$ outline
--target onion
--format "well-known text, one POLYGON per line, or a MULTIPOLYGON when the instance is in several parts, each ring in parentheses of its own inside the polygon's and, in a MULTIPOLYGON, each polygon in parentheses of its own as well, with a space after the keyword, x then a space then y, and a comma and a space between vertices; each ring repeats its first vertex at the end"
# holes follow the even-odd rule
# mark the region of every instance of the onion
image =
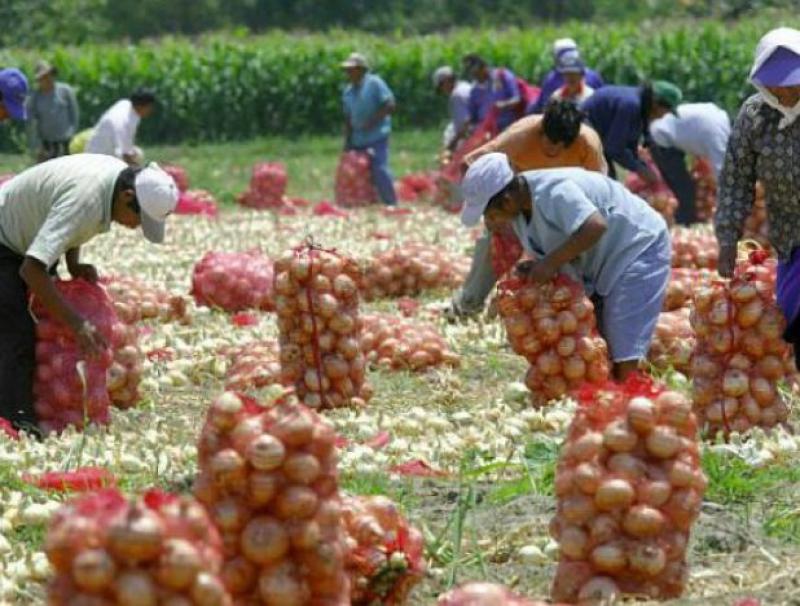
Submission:
POLYGON ((302 452, 289 455, 283 465, 283 471, 288 481, 299 484, 311 484, 318 478, 321 472, 321 467, 318 460, 314 455, 302 452))
POLYGON ((587 461, 592 459, 600 453, 603 445, 603 436, 598 432, 588 431, 579 438, 568 445, 567 453, 567 457, 579 461, 587 461))
POLYGON ((312 516, 316 510, 318 505, 318 499, 316 493, 312 490, 303 486, 292 485, 286 488, 278 495, 275 505, 275 510, 279 517, 283 519, 304 519, 312 516))
POLYGON ((666 565, 666 555, 663 549, 657 545, 645 543, 635 543, 629 554, 629 564, 631 569, 644 575, 654 577, 663 571, 666 565))
POLYGON ((665 504, 671 496, 672 488, 670 482, 659 480, 641 482, 637 489, 637 499, 640 503, 654 507, 659 507, 665 504))
POLYGON ((278 561, 286 554, 289 548, 289 538, 280 522, 271 518, 262 516, 254 518, 248 523, 241 535, 241 546, 243 554, 252 562, 263 565, 278 561))
POLYGON ((280 417, 270 429, 272 434, 287 446, 298 447, 305 446, 310 441, 313 434, 314 424, 308 412, 298 408, 299 409, 287 409, 287 414, 280 417))
POLYGON ((633 502, 635 495, 635 491, 629 482, 623 479, 617 478, 603 481, 598 488, 594 497, 594 503, 599 510, 606 511, 622 508, 627 508, 633 502))
POLYGON ((659 425, 652 430, 647 437, 645 442, 648 452, 657 457, 666 459, 675 455, 681 447, 681 441, 674 428, 662 425, 659 425))
POLYGON ((123 571, 115 580, 114 591, 116 599, 116 603, 122 606, 156 606, 157 602, 157 591, 150 575, 144 571, 136 570, 123 571))
POLYGON ((190 542, 182 539, 170 539, 164 543, 164 550, 160 557, 156 573, 156 578, 160 584, 173 590, 180 590, 189 586, 194 580, 201 568, 202 563, 198 552, 190 542))
POLYGON ((116 567, 113 560, 104 549, 90 549, 79 553, 72 563, 72 575, 76 585, 82 589, 93 592, 99 592, 109 586, 114 579, 116 571, 116 567))
POLYGON ((191 595, 192 599, 197 606, 226 606, 230 603, 230 599, 223 585, 218 578, 206 572, 201 572, 197 576, 191 589, 191 595))
POLYGON ((596 491, 600 483, 602 476, 602 471, 597 464, 587 462, 583 462, 576 467, 574 473, 574 482, 582 491, 588 495, 593 495, 596 491))
POLYGON ((626 423, 619 421, 608 425, 604 431, 603 436, 603 443, 605 447, 614 452, 629 452, 634 449, 638 441, 637 435, 628 428, 626 423))
POLYGON ((739 397, 747 393, 749 385, 748 377, 746 373, 737 369, 729 369, 725 374, 723 378, 723 391, 727 396, 734 397, 739 397))
POLYGON ((579 560, 584 558, 585 553, 588 543, 588 536, 581 528, 574 526, 568 526, 561 531, 559 541, 559 545, 562 553, 572 559, 579 560))
POLYGON ((654 404, 650 399, 642 397, 635 397, 630 400, 628 407, 628 421, 631 427, 636 431, 640 433, 647 433, 655 427, 656 421, 656 416, 654 404))
POLYGON ((607 462, 607 466, 610 471, 632 482, 637 480, 643 477, 646 470, 646 466, 639 458, 628 453, 619 453, 610 457, 607 462))
POLYGON ((221 488, 229 487, 234 488, 240 486, 245 482, 246 474, 246 465, 245 461, 235 449, 224 449, 215 454, 211 462, 210 468, 216 485, 221 488))
POLYGON ((594 517, 589 524, 590 537, 592 544, 598 544, 607 542, 614 538, 619 534, 620 528, 617 520, 614 516, 603 513, 594 517))
POLYGON ((108 531, 109 549, 113 556, 127 563, 136 563, 153 559, 159 555, 162 545, 164 530, 162 523, 157 516, 145 509, 139 507, 132 509, 129 515, 111 525, 108 531))
POLYGON ((296 579, 287 565, 282 565, 275 568, 265 570, 261 574, 258 581, 259 594, 264 603, 268 606, 302 606, 307 603, 307 591, 296 579))
POLYGON ((634 505, 626 514, 623 520, 623 528, 630 534, 638 538, 651 537, 660 534, 664 528, 665 522, 664 517, 658 509, 644 505, 634 505))
POLYGON ((595 504, 591 498, 583 495, 573 495, 560 502, 560 512, 566 521, 576 525, 581 525, 586 523, 593 517, 596 512, 595 504))
POLYGON ((283 443, 278 439, 268 434, 262 434, 255 439, 247 448, 247 459, 254 468, 261 471, 270 471, 278 468, 283 464, 286 453, 283 443))
POLYGON ((590 558, 592 563, 598 571, 610 573, 614 573, 622 571, 625 567, 627 563, 626 551, 620 543, 607 543, 599 545, 592 550, 590 558))
POLYGON ((578 595, 580 602, 599 603, 610 603, 616 600, 619 594, 619 589, 611 578, 598 576, 593 578, 582 587, 578 595))
POLYGON ((224 584, 232 594, 242 594, 251 590, 255 583, 257 575, 257 569, 246 557, 238 556, 234 558, 226 560, 222 567, 221 576, 224 584))

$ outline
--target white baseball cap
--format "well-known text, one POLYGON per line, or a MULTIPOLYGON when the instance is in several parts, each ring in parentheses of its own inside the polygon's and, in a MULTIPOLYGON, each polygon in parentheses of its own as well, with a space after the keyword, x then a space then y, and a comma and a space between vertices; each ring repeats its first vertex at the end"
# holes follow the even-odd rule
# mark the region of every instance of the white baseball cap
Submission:
POLYGON ((575 40, 570 38, 563 38, 555 40, 553 44, 553 48, 552 50, 554 57, 558 58, 558 57, 563 51, 570 50, 575 50, 578 48, 577 44, 575 40))
POLYGON ((462 190, 465 200, 461 215, 462 224, 468 227, 472 227, 478 224, 491 198, 504 189, 514 178, 514 172, 509 162, 507 155, 502 153, 488 153, 478 158, 469 168, 462 182, 462 190))
POLYGON ((363 54, 356 52, 352 52, 345 61, 341 62, 341 67, 346 69, 351 68, 359 68, 368 69, 369 66, 366 58, 363 54))
POLYGON ((141 225, 144 236, 151 242, 158 244, 164 242, 166 218, 176 209, 179 193, 173 178, 155 163, 150 163, 136 175, 134 186, 138 202, 141 209, 141 225))
POLYGON ((445 80, 454 77, 454 70, 449 66, 441 66, 435 70, 432 76, 433 86, 438 89, 445 80))

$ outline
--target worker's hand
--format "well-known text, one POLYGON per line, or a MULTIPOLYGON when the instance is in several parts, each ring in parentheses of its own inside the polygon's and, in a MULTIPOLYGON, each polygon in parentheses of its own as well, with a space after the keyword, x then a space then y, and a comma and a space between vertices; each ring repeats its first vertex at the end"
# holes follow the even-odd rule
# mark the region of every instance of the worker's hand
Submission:
POLYGON ((719 247, 718 270, 719 275, 726 278, 729 278, 733 276, 737 255, 737 246, 723 245, 719 247))
POLYGON ((657 184, 659 180, 658 175, 652 170, 648 166, 644 166, 643 168, 639 170, 637 174, 645 181, 648 185, 653 186, 657 184))
POLYGON ((74 328, 74 333, 79 346, 82 352, 90 357, 94 357, 99 356, 108 345, 106 339, 100 332, 91 322, 84 320, 78 326, 74 328))
POLYGON ((97 282, 99 278, 97 270, 94 265, 81 263, 67 268, 73 279, 83 279, 93 284, 97 282))
POLYGON ((534 283, 540 284, 548 282, 556 276, 558 268, 552 266, 546 258, 538 261, 532 260, 525 260, 518 263, 515 269, 516 274, 534 283))

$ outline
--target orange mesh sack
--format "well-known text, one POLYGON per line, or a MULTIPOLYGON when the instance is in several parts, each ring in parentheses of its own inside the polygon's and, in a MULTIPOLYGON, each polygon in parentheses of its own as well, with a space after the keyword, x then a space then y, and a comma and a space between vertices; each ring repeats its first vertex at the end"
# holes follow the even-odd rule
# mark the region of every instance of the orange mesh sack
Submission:
POLYGON ((684 590, 688 576, 686 548, 692 526, 699 513, 707 482, 700 465, 700 455, 696 435, 697 427, 690 401, 681 394, 664 389, 643 376, 634 375, 621 385, 587 386, 578 394, 579 406, 561 451, 555 478, 557 513, 551 523, 551 534, 559 542, 560 558, 552 590, 552 599, 569 603, 605 603, 622 594, 640 595, 652 599, 678 598, 684 590))

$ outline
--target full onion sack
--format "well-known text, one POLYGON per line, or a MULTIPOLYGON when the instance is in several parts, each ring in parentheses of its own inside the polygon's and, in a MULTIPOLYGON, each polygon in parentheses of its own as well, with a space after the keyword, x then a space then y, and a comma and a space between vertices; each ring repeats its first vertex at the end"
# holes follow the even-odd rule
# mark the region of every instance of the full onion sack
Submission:
POLYGON ((717 187, 716 180, 710 163, 704 158, 696 157, 692 166, 691 175, 695 183, 695 196, 696 212, 698 221, 703 222, 709 221, 713 219, 716 207, 717 187))
POLYGON ((371 398, 371 388, 365 381, 366 359, 361 349, 359 311, 359 294, 360 270, 354 261, 337 253, 308 245, 303 245, 283 255, 275 264, 275 300, 279 331, 280 357, 284 384, 294 386, 301 401, 312 409, 331 408, 352 405, 363 405, 371 398))
POLYGON ((195 483, 194 494, 207 507, 213 522, 222 535, 225 559, 221 575, 225 585, 239 604, 271 606, 317 604, 349 606, 350 588, 345 566, 346 538, 338 489, 335 432, 321 417, 306 407, 282 397, 262 407, 254 400, 226 391, 211 404, 198 446, 199 475, 195 483))
POLYGON ((642 198, 657 212, 664 218, 668 225, 674 225, 674 216, 678 206, 678 202, 668 185, 664 181, 647 148, 639 148, 639 155, 649 168, 658 178, 655 184, 649 184, 635 172, 629 172, 625 180, 625 186, 632 192, 642 198))
POLYGON ((272 289, 273 275, 273 266, 271 260, 259 251, 239 252, 208 252, 195 267, 193 272, 191 293, 198 305, 205 305, 209 307, 217 307, 230 312, 248 309, 265 310, 272 310, 274 306, 272 289))
POLYGON ((87 421, 102 424, 109 422, 109 400, 106 379, 112 360, 112 331, 116 318, 111 301, 101 287, 82 280, 61 281, 57 279, 55 285, 64 300, 79 314, 94 325, 109 345, 98 356, 90 358, 82 353, 72 331, 67 327, 50 317, 38 299, 33 298, 32 312, 36 320, 36 368, 33 390, 35 411, 41 428, 44 432, 59 431, 70 425, 82 428, 87 421))
POLYGON ((248 190, 236 198, 242 206, 261 210, 278 209, 283 207, 288 180, 286 169, 284 164, 277 162, 266 162, 256 164, 253 168, 248 190))
POLYGON ((679 267, 672 269, 670 280, 668 284, 664 305, 664 311, 674 311, 679 309, 686 308, 690 305, 693 291, 703 283, 709 281, 713 275, 710 271, 679 267))
POLYGON ((648 355, 648 361, 657 369, 663 371, 671 368, 677 371, 688 374, 691 368, 691 362, 696 340, 690 321, 690 310, 685 307, 674 311, 660 313, 648 355))
POLYGON ((190 190, 181 192, 175 210, 175 214, 180 215, 195 215, 204 216, 210 218, 217 218, 219 213, 217 201, 211 193, 205 190, 190 190))
POLYGON ((279 384, 281 379, 281 369, 278 342, 269 340, 250 343, 242 346, 227 349, 220 353, 228 357, 230 364, 225 375, 225 384, 227 390, 246 391, 263 388, 275 384, 279 384))
POLYGON ((419 243, 409 243, 378 253, 366 262, 362 290, 365 300, 370 301, 380 298, 414 296, 426 291, 441 288, 452 289, 461 284, 469 268, 469 259, 452 253, 434 245, 419 243))
POLYGON ((404 202, 416 202, 433 200, 437 193, 436 174, 427 172, 407 174, 394 183, 398 199, 404 202))
POLYGON ((153 605, 232 606, 232 599, 218 575, 221 567, 221 542, 203 507, 190 497, 172 495, 152 490, 132 502, 115 489, 105 489, 67 502, 55 514, 48 529, 44 549, 55 574, 48 586, 48 606, 106 605, 110 606, 153 605))
POLYGON ((609 603, 622 594, 631 594, 659 600, 677 598, 684 591, 688 577, 686 549, 691 529, 700 511, 707 481, 701 469, 696 422, 690 401, 680 393, 667 390, 642 376, 634 375, 621 385, 587 386, 578 395, 578 408, 560 453, 554 483, 558 510, 550 526, 551 535, 559 542, 560 558, 552 589, 552 599, 569 603, 609 603))
POLYGON ((346 568, 350 577, 351 593, 351 603, 355 606, 370 606, 377 603, 386 606, 397 606, 404 604, 410 591, 422 578, 426 569, 424 557, 424 540, 421 532, 409 524, 393 502, 385 496, 347 496, 342 500, 343 518, 347 536, 346 568))
POLYGON ((534 404, 541 405, 565 395, 585 382, 602 383, 608 378, 609 368, 607 346, 596 330, 594 307, 580 285, 561 274, 551 282, 540 285, 530 283, 518 278, 509 278, 498 284, 497 308, 503 320, 512 349, 518 354, 524 356, 531 365, 524 382, 531 391, 534 404))
POLYGON ((438 598, 437 606, 550 606, 545 602, 529 600, 514 593, 509 589, 501 585, 487 582, 471 582, 449 591, 438 598))
POLYGON ((753 427, 771 428, 786 421, 790 410, 777 388, 780 383, 795 372, 789 345, 782 340, 786 322, 775 300, 776 259, 768 258, 766 251, 758 250, 738 262, 732 279, 728 282, 720 280, 700 287, 694 292, 694 309, 691 320, 697 338, 691 367, 695 411, 701 426, 710 433, 735 431, 744 432, 753 427))
POLYGON ((673 268, 716 269, 718 256, 717 242, 712 229, 706 226, 696 226, 689 228, 680 226, 676 226, 671 229, 672 257, 671 263, 673 268))
POLYGON ((347 208, 367 206, 379 201, 378 193, 373 184, 371 174, 371 158, 368 152, 351 150, 341 154, 335 177, 335 202, 338 206, 347 208))
POLYGON ((183 323, 190 322, 186 299, 179 295, 173 295, 157 287, 142 282, 136 278, 129 276, 118 275, 101 278, 100 282, 113 302, 114 308, 120 320, 128 324, 134 324, 144 320, 157 320, 164 322, 179 321, 183 323))
POLYGON ((161 168, 173 179, 180 193, 186 192, 189 188, 189 181, 187 173, 185 169, 178 165, 163 165, 161 168))
POLYGON ((112 335, 111 344, 113 352, 113 361, 107 373, 107 387, 111 403, 118 408, 125 409, 135 406, 140 401, 139 386, 142 376, 145 357, 139 345, 139 332, 136 326, 117 320, 112 327, 112 335))

